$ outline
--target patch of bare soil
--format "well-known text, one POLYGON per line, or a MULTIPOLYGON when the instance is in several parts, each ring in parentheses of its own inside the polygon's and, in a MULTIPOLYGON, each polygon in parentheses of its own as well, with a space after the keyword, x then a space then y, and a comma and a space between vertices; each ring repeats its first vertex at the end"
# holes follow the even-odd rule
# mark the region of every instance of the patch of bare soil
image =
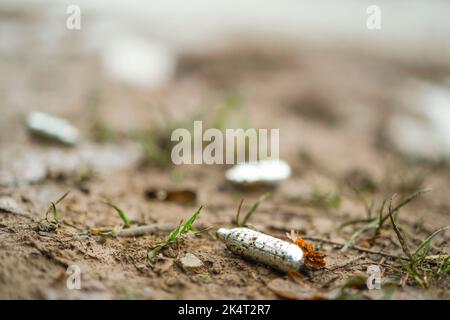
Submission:
MULTIPOLYGON (((394 205, 415 192, 430 186, 434 191, 420 195, 399 210, 396 219, 412 252, 435 230, 450 224, 450 172, 449 167, 406 161, 385 146, 379 137, 383 122, 400 103, 403 85, 408 79, 421 76, 410 67, 351 53, 297 48, 301 54, 291 54, 266 46, 236 47, 181 58, 179 72, 170 86, 157 92, 147 92, 111 83, 100 71, 98 59, 77 49, 76 41, 68 41, 53 52, 20 49, 19 54, 2 52, 0 59, 1 140, 0 197, 15 202, 16 210, 0 210, 0 298, 29 298, 198 299, 351 298, 450 299, 448 259, 448 233, 442 232, 434 238, 427 258, 412 267, 388 218, 380 228, 372 227, 384 200, 395 194, 394 205), (250 222, 256 229, 286 240, 285 233, 294 229, 319 252, 326 255, 326 268, 287 275, 232 254, 214 235, 218 227, 232 227, 240 200, 245 199, 243 210, 247 210, 264 191, 238 190, 226 184, 224 178, 225 166, 190 165, 178 167, 171 165, 161 153, 171 152, 166 142, 171 133, 159 127, 162 118, 169 122, 168 127, 181 123, 192 127, 192 117, 212 124, 232 96, 237 101, 222 125, 239 127, 242 119, 255 128, 280 128, 280 156, 291 164, 293 172, 254 213, 250 222), (204 208, 193 226, 213 228, 208 231, 187 237, 158 256, 152 269, 147 264, 147 251, 166 236, 168 232, 133 238, 94 235, 91 228, 119 227, 123 224, 114 209, 101 201, 106 198, 122 209, 134 225, 165 223, 174 226, 194 213, 201 204, 204 208), (30 110, 39 110, 65 117, 81 129, 83 141, 72 150, 32 139, 24 127, 24 118, 30 110), (191 189, 197 196, 194 202, 183 203, 149 198, 147 190, 191 189), (58 206, 60 222, 58 228, 42 219, 50 203, 70 189, 70 193, 58 206), (382 290, 368 290, 365 284, 368 265, 379 265, 382 271, 382 290), (71 264, 81 267, 81 290, 66 289, 67 269, 71 264), (189 271, 183 270, 180 259, 190 252, 202 261, 202 267, 189 271), (159 149, 151 148, 156 136, 159 149), (169 116, 161 115, 161 104, 169 116)), ((387 218, 389 200, 381 213, 387 218)))

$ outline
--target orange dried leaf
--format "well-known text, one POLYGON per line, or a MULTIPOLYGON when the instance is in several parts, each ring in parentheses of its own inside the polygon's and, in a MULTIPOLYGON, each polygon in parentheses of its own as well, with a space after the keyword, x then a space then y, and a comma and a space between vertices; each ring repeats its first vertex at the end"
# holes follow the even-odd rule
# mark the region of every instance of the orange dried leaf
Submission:
POLYGON ((100 229, 96 228, 90 228, 90 231, 91 235, 98 236, 102 234, 100 233, 102 233, 100 229))
POLYGON ((360 245, 363 249, 364 248, 369 249, 371 247, 370 243, 366 240, 365 240, 361 242, 360 245))
POLYGON ((305 255, 305 261, 304 259, 305 264, 307 264, 315 268, 321 268, 325 266, 325 255, 322 255, 314 251, 314 250, 313 246, 309 243, 302 239, 300 235, 292 230, 290 235, 288 234, 287 233, 287 237, 294 243, 302 249, 305 255))

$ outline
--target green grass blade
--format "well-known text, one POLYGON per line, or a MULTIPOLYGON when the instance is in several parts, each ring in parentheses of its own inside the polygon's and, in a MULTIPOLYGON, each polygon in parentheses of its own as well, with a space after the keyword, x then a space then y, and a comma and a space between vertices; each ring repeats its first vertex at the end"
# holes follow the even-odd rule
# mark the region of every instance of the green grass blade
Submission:
POLYGON ((115 210, 120 218, 123 222, 126 227, 129 227, 130 225, 130 224, 129 220, 124 211, 119 208, 113 204, 109 202, 105 201, 104 203, 106 204, 115 210))
POLYGON ((241 227, 240 219, 238 218, 240 218, 240 214, 241 210, 244 200, 245 199, 242 199, 239 204, 236 216, 236 225, 237 227, 241 227))
MULTIPOLYGON (((431 192, 432 190, 431 188, 427 188, 418 191, 408 196, 400 201, 395 207, 391 209, 394 219, 396 218, 398 212, 401 208, 409 203, 419 196, 425 193, 431 192)), ((380 224, 381 225, 388 219, 390 218, 389 212, 381 219, 380 224)))
POLYGON ((251 216, 256 210, 260 204, 268 198, 271 194, 271 192, 266 192, 260 197, 258 199, 249 210, 246 214, 241 224, 241 226, 245 226, 249 220, 251 216))
POLYGON ((61 201, 65 199, 70 192, 71 191, 67 191, 66 193, 62 195, 59 199, 54 202, 55 205, 59 204, 61 201))
POLYGON ((148 262, 151 267, 153 266, 153 261, 156 256, 160 251, 164 248, 165 244, 161 244, 159 245, 158 245, 152 249, 148 251, 147 258, 148 262))
POLYGON ((403 251, 407 257, 411 259, 412 255, 409 249, 407 242, 403 233, 397 225, 395 221, 394 214, 394 212, 399 212, 394 210, 393 210, 392 206, 393 198, 396 196, 394 195, 391 199, 389 204, 389 208, 388 212, 393 229, 397 236, 399 242, 403 251))
POLYGON ((53 212, 54 222, 55 220, 58 224, 59 220, 59 213, 54 202, 51 202, 51 204, 53 212))
POLYGON ((429 247, 432 239, 440 233, 450 228, 450 226, 446 226, 437 230, 434 232, 429 236, 419 245, 414 254, 415 256, 419 254, 421 250, 425 248, 425 247, 429 247))
POLYGON ((200 206, 198 210, 190 217, 182 227, 180 231, 180 235, 184 235, 185 234, 189 231, 190 231, 193 223, 196 219, 197 217, 200 213, 202 209, 202 206, 200 206))
POLYGON ((206 227, 200 230, 195 231, 191 232, 195 235, 206 232, 207 231, 213 228, 211 227, 213 226, 209 226, 207 227, 206 227))
MULTIPOLYGON (((177 227, 166 237, 166 239, 155 246, 148 251, 147 256, 148 263, 150 267, 153 267, 153 261, 156 256, 162 250, 169 245, 184 237, 183 236, 190 231, 191 231, 192 225, 202 210, 202 205, 184 224, 182 219, 177 227)), ((206 231, 206 228, 197 233, 206 231)))
POLYGON ((58 223, 59 221, 59 213, 56 207, 57 203, 58 204, 65 199, 70 192, 71 191, 68 191, 65 193, 59 198, 55 201, 50 203, 50 204, 45 214, 45 220, 48 222, 50 222, 48 218, 50 211, 54 211, 53 212, 54 221, 58 223))
POLYGON ((167 242, 171 242, 176 241, 180 234, 180 230, 183 224, 183 220, 181 220, 179 224, 176 229, 175 229, 171 232, 167 238, 167 242))

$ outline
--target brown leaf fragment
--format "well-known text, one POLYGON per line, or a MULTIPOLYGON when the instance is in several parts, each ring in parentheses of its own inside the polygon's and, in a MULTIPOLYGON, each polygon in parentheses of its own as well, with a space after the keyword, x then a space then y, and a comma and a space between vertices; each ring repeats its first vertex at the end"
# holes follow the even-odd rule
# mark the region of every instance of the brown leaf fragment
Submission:
POLYGON ((186 204, 195 203, 197 200, 197 195, 195 191, 190 190, 186 189, 178 190, 166 190, 152 189, 148 189, 145 193, 146 198, 151 200, 155 200, 171 202, 186 203, 186 204))
POLYGON ((307 300, 322 299, 321 295, 317 291, 317 290, 305 282, 301 283, 295 283, 291 281, 278 278, 269 282, 267 285, 268 288, 281 298, 285 299, 294 300, 307 300))
POLYGON ((292 281, 298 284, 303 284, 304 280, 304 279, 303 275, 299 272, 295 270, 290 270, 287 275, 291 281, 292 281))

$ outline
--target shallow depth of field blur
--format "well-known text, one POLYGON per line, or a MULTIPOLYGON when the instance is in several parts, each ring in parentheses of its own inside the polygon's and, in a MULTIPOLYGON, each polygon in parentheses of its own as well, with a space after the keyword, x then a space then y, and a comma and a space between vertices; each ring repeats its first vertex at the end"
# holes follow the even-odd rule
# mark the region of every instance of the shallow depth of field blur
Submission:
POLYGON ((441 230, 429 241, 425 240, 437 230, 450 225, 450 3, 436 0, 322 1, 204 1, 114 1, 0 0, 0 298, 63 299, 275 299, 279 298, 372 299, 449 299, 449 231, 441 230), (326 255, 326 267, 289 276, 231 253, 214 235, 218 227, 233 227, 241 199, 244 213, 268 190, 234 186, 224 179, 229 165, 173 165, 171 158, 171 132, 177 128, 192 129, 194 120, 202 120, 205 128, 280 128, 280 158, 291 165, 292 175, 276 187, 251 215, 251 227, 286 240, 286 231, 295 230, 319 252, 326 255), (106 200, 124 211, 132 225, 168 224, 175 226, 203 205, 203 210, 193 226, 212 228, 196 235, 190 235, 158 255, 152 268, 147 263, 147 252, 164 238, 168 232, 132 238, 106 236, 97 230, 121 228, 123 221, 106 200), (27 129, 26 118, 31 111, 41 111, 67 120, 79 130, 80 139, 73 147, 37 138, 27 129), (368 290, 365 284, 367 266, 378 265, 382 271, 382 290, 368 290), (66 289, 66 268, 72 264, 81 267, 82 290, 66 289), (375 4, 381 8, 381 30, 368 30, 366 7, 375 4), (81 10, 81 30, 70 30, 66 25, 69 5, 78 5, 81 10), (57 205, 60 222, 56 225, 43 219, 48 206, 69 190, 68 196, 57 205), (193 253, 202 265, 189 271, 181 258, 193 253), (410 201, 395 212, 393 223, 389 215, 389 203, 394 207, 409 197, 410 201), (174 201, 157 195, 175 190, 182 195, 174 201))

